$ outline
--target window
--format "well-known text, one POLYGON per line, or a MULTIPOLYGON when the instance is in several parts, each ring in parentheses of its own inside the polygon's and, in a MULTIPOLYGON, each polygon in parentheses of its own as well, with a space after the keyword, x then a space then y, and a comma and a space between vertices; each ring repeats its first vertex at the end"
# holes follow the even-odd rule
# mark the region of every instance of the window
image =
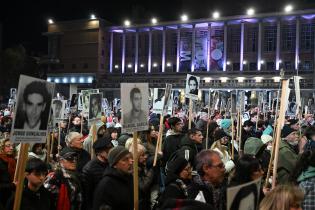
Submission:
POLYGON ((314 47, 314 28, 315 28, 314 24, 302 24, 301 27, 300 42, 301 40, 301 49, 304 50, 312 50, 314 47))
POLYGON ((241 52, 240 51, 240 40, 241 42, 240 37, 241 33, 240 28, 236 28, 234 29, 235 28, 231 29, 230 34, 231 32, 230 42, 231 40, 230 52, 237 53, 241 52))
POLYGON ((257 63, 253 63, 251 62, 249 67, 251 71, 253 71, 257 70, 257 63))
POLYGON ((282 50, 285 51, 294 51, 295 49, 296 33, 296 29, 295 25, 284 25, 282 28, 282 34, 281 38, 282 42, 282 50))
POLYGON ((258 43, 257 39, 258 33, 258 28, 256 27, 252 28, 248 28, 247 31, 246 42, 245 40, 246 50, 248 52, 256 52, 258 43))
POLYGON ((275 63, 273 62, 267 62, 267 70, 274 70, 275 68, 275 63))
POLYGON ((240 70, 240 63, 233 63, 233 71, 237 71, 240 70))
POLYGON ((285 60, 284 65, 285 70, 291 70, 292 68, 292 62, 290 61, 286 61, 285 60))
POLYGON ((86 69, 88 68, 88 64, 86 63, 84 63, 83 68, 86 69))
POLYGON ((276 45, 277 31, 277 27, 275 26, 265 26, 264 31, 264 51, 267 52, 271 52, 276 50, 276 45))
POLYGON ((76 64, 72 64, 72 69, 76 69, 76 64))

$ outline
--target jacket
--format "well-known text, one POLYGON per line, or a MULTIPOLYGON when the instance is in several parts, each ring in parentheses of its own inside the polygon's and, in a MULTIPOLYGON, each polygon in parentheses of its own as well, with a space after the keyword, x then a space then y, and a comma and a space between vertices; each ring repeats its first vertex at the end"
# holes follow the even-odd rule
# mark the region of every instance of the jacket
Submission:
MULTIPOLYGON (((8 200, 11 196, 15 189, 15 185, 12 182, 11 176, 8 169, 8 165, 9 163, 0 158, 0 204, 1 202, 2 206, 5 206, 8 200)), ((14 165, 15 167, 15 164, 14 165)))
POLYGON ((163 159, 162 159, 164 166, 166 163, 174 152, 175 152, 180 148, 181 140, 183 136, 181 133, 177 133, 172 130, 168 130, 166 136, 165 140, 163 144, 163 150, 162 148, 163 154, 163 159))
POLYGON ((77 166, 77 172, 81 173, 84 166, 91 160, 91 156, 90 155, 87 151, 83 149, 79 150, 74 148, 71 148, 75 150, 78 155, 77 166))
POLYGON ((151 196, 151 189, 155 176, 154 172, 155 172, 154 168, 147 169, 145 166, 141 165, 139 165, 139 209, 142 210, 146 210, 150 209, 151 204, 150 200, 151 196))
POLYGON ((279 152, 279 157, 277 171, 277 183, 280 184, 284 184, 288 182, 289 178, 289 177, 292 172, 293 171, 298 159, 298 155, 297 154, 294 150, 286 141, 282 139, 280 143, 279 152))
POLYGON ((302 205, 302 209, 305 210, 311 210, 315 209, 315 167, 309 166, 307 170, 300 175, 297 181, 299 182, 299 187, 303 190, 304 194, 304 200, 302 205))
POLYGON ((106 170, 102 179, 97 186, 94 193, 93 210, 99 210, 101 206, 106 206, 111 208, 111 210, 133 210, 133 184, 132 175, 124 173, 112 167, 108 167, 106 170))
POLYGON ((86 164, 83 168, 82 173, 83 181, 84 197, 84 201, 86 208, 91 209, 92 209, 93 199, 93 194, 96 187, 102 178, 105 171, 108 166, 108 163, 103 162, 96 158, 94 158, 86 164))
POLYGON ((182 138, 181 143, 180 149, 177 152, 179 155, 185 158, 185 150, 188 150, 189 152, 189 159, 188 161, 190 162, 191 166, 195 166, 195 158, 198 153, 201 149, 199 149, 198 148, 199 145, 199 148, 202 148, 202 144, 198 145, 194 142, 192 141, 194 140, 188 139, 190 138, 186 136, 182 138))

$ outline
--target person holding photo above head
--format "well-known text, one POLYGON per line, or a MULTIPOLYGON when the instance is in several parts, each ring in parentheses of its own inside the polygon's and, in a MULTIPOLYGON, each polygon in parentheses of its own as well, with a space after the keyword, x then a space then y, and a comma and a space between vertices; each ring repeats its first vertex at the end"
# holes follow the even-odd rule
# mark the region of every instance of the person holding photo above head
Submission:
POLYGON ((189 93, 191 94, 198 95, 198 81, 196 77, 194 76, 190 76, 190 78, 188 80, 189 93))
POLYGON ((130 112, 124 114, 123 117, 123 123, 125 124, 134 123, 138 123, 144 121, 142 120, 147 118, 147 114, 141 109, 142 99, 142 94, 140 89, 136 87, 134 87, 130 92, 130 99, 131 107, 132 107, 130 112))
POLYGON ((24 90, 22 100, 23 100, 22 104, 22 108, 21 112, 17 111, 16 121, 15 121, 14 129, 37 130, 46 130, 49 113, 49 109, 46 108, 50 105, 51 98, 46 86, 45 82, 35 81, 29 83, 24 90))

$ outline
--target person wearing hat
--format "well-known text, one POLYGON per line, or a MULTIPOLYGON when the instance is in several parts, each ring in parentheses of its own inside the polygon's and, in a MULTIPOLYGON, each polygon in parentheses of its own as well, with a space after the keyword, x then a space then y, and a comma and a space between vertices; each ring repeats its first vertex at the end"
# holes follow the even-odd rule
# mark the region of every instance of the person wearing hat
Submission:
POLYGON ((82 173, 84 190, 85 198, 85 207, 88 209, 92 209, 93 199, 93 194, 96 187, 100 180, 101 180, 104 173, 107 167, 109 166, 108 161, 108 155, 109 151, 113 148, 113 146, 109 137, 104 137, 96 140, 93 145, 93 148, 95 152, 96 157, 88 162, 83 168, 82 173))
POLYGON ((255 137, 255 134, 253 129, 255 125, 251 120, 248 120, 244 122, 242 128, 242 135, 241 137, 242 141, 240 147, 241 145, 241 150, 244 150, 244 146, 248 138, 253 137, 255 137))
POLYGON ((296 150, 296 148, 299 142, 299 139, 298 132, 287 125, 285 125, 282 129, 281 136, 282 138, 280 143, 279 152, 279 158, 277 170, 278 171, 277 182, 279 184, 284 184, 288 182, 290 174, 291 174, 295 166, 298 159, 298 154, 296 150))
POLYGON ((67 147, 68 147, 72 149, 77 153, 78 157, 76 170, 81 173, 83 168, 85 165, 85 164, 89 162, 91 158, 89 153, 85 150, 83 148, 83 141, 82 136, 80 133, 76 132, 70 132, 66 137, 67 147))
MULTIPOLYGON (((47 165, 45 162, 38 158, 32 158, 27 161, 25 169, 25 178, 26 178, 23 190, 22 195, 20 210, 47 210, 51 209, 51 199, 50 201, 51 196, 50 192, 43 186, 46 176, 48 172, 47 165)), ((7 203, 6 209, 13 209, 14 201, 14 194, 7 203)))
POLYGON ((163 205, 167 200, 172 199, 187 199, 189 195, 188 194, 187 184, 189 184, 193 175, 191 175, 192 169, 189 163, 185 158, 180 156, 173 157, 175 158, 167 162, 166 169, 166 174, 167 174, 165 182, 165 189, 158 199, 158 206, 163 205))
POLYGON ((58 209, 67 210, 78 210, 82 209, 83 197, 81 182, 79 178, 79 174, 76 172, 78 156, 77 152, 73 149, 69 147, 64 147, 61 151, 58 159, 60 166, 56 171, 49 174, 48 175, 44 183, 44 187, 52 194, 51 198, 53 209, 60 210, 58 209))
POLYGON ((214 138, 215 142, 212 144, 211 149, 219 153, 222 160, 225 166, 225 169, 227 173, 231 171, 234 167, 235 165, 229 153, 228 145, 229 137, 222 129, 218 130, 214 133, 214 138))
POLYGON ((297 119, 290 119, 286 122, 288 122, 288 126, 294 130, 298 131, 300 129, 299 120, 297 119))
POLYGON ((93 210, 99 210, 101 206, 105 206, 112 210, 128 210, 133 209, 133 190, 132 171, 133 159, 132 155, 126 148, 121 146, 117 146, 110 150, 108 154, 108 158, 109 167, 106 169, 103 177, 96 187, 94 193, 93 206, 93 210))
POLYGON ((183 128, 183 124, 180 118, 176 117, 171 117, 168 121, 168 122, 171 127, 172 128, 167 131, 165 141, 164 141, 162 150, 163 152, 163 156, 162 160, 163 162, 163 166, 167 162, 173 153, 177 151, 180 147, 180 143, 183 136, 182 132, 183 128))

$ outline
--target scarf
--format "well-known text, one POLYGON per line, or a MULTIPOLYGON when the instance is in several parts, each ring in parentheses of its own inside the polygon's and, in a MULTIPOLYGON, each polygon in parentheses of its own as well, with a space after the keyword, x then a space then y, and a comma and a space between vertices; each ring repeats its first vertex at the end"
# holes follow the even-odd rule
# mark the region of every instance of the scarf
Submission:
POLYGON ((300 182, 305 181, 305 180, 310 178, 315 177, 315 167, 311 166, 309 166, 305 172, 304 170, 298 178, 297 181, 300 182))
POLYGON ((8 167, 8 171, 10 176, 10 180, 13 181, 15 172, 16 164, 16 160, 12 157, 9 155, 4 154, 0 154, 0 159, 2 159, 6 164, 7 162, 8 167))

